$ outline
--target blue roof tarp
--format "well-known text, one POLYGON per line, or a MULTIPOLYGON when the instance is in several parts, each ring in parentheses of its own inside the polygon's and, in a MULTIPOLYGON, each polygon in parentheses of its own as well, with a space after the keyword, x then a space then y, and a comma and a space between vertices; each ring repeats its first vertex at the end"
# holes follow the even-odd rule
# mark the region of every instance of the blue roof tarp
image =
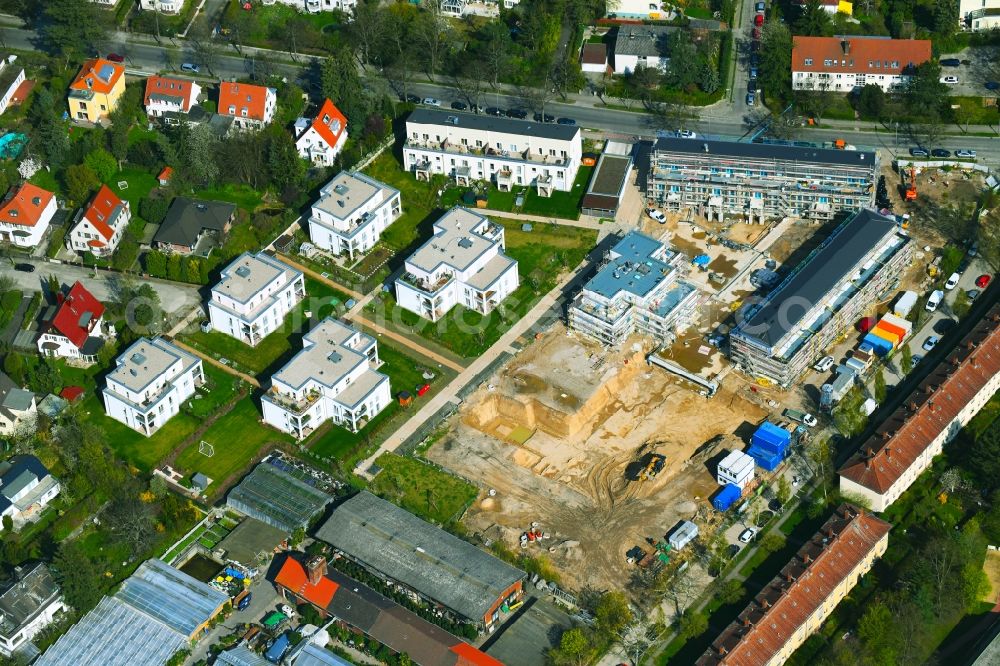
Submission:
POLYGON ((741 489, 735 484, 729 483, 724 486, 715 496, 712 500, 712 504, 715 509, 719 511, 727 511, 741 496, 741 489))
POLYGON ((698 266, 707 266, 711 262, 711 258, 706 254, 700 254, 693 259, 692 263, 698 266))
POLYGON ((751 438, 751 446, 770 452, 783 455, 790 443, 791 439, 791 433, 784 429, 768 421, 764 421, 753 434, 751 438))
POLYGON ((777 468, 780 464, 784 457, 784 452, 777 453, 768 451, 752 445, 747 452, 754 460, 757 466, 769 472, 777 468))
POLYGON ((891 342, 872 333, 867 333, 863 339, 864 342, 872 346, 876 354, 880 356, 884 356, 890 352, 893 348, 891 342))

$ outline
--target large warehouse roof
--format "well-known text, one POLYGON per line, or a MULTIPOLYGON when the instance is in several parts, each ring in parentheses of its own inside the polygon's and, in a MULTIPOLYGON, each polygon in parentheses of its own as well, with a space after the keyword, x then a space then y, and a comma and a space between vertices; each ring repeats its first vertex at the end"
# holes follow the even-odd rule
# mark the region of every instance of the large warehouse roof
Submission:
POLYGON ((300 527, 305 527, 313 517, 323 509, 332 499, 328 494, 309 484, 310 478, 284 463, 278 458, 272 458, 258 465, 228 496, 227 505, 233 509, 289 533, 300 527))
POLYGON ((526 574, 468 543, 426 522, 399 507, 364 490, 336 508, 329 519, 317 532, 317 537, 357 560, 408 586, 470 620, 481 621, 505 592, 526 574))

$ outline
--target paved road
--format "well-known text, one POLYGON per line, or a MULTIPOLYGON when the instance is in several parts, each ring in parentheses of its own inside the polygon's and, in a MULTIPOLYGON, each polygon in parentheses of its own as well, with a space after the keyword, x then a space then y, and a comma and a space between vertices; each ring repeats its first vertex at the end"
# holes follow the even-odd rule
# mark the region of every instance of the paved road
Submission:
MULTIPOLYGON (((18 263, 30 263, 36 266, 36 272, 28 273, 13 270, 9 263, 4 263, 0 268, 0 274, 10 275, 21 290, 41 291, 43 282, 50 275, 56 275, 64 285, 70 285, 80 279, 99 301, 111 300, 113 293, 113 283, 120 278, 119 274, 100 270, 94 277, 94 270, 70 265, 49 263, 43 260, 32 259, 30 260, 18 259, 18 263)), ((202 301, 198 286, 152 280, 147 280, 160 297, 162 308, 166 314, 178 314, 186 311, 202 301)))

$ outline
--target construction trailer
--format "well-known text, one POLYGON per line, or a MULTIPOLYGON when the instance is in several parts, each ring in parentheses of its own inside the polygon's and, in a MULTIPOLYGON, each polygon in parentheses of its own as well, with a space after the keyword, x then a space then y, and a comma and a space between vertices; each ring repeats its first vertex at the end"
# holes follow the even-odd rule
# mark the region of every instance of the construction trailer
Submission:
POLYGON ((754 460, 757 465, 766 471, 770 472, 777 468, 787 456, 792 442, 792 433, 768 421, 764 421, 751 436, 751 445, 747 452, 754 460))
POLYGON ((746 488, 754 479, 754 461, 752 457, 741 451, 731 451, 717 464, 717 482, 721 485, 733 484, 741 489, 746 488))
POLYGON ((918 296, 916 292, 912 291, 904 291, 897 300, 893 308, 893 313, 899 317, 906 318, 910 313, 917 302, 918 296))
POLYGON ((739 486, 730 483, 725 485, 712 499, 712 505, 718 511, 722 512, 726 511, 741 498, 742 492, 739 486))
POLYGON ((671 533, 668 538, 668 543, 673 550, 679 550, 689 544, 696 539, 699 533, 697 525, 690 521, 684 519, 671 533))

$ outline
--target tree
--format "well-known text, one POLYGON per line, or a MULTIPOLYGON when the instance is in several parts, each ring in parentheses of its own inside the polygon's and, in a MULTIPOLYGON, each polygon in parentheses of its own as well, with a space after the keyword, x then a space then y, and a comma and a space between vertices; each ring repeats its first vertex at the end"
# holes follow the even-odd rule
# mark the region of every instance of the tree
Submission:
POLYGON ((10 376, 15 383, 21 386, 26 385, 27 371, 27 364, 23 355, 17 352, 10 352, 5 356, 3 365, 5 373, 10 376))
POLYGON ((875 373, 874 379, 873 392, 875 401, 881 404, 885 401, 887 394, 887 388, 883 368, 878 368, 875 373))
POLYGON ((776 497, 780 503, 785 504, 791 498, 792 492, 792 488, 790 483, 785 475, 782 475, 778 477, 776 492, 776 497))
POLYGON ((716 92, 720 85, 720 81, 718 71, 712 62, 707 62, 702 65, 700 76, 699 85, 703 92, 710 94, 716 92))
POLYGON ((950 494, 952 494, 964 485, 964 480, 962 477, 960 472, 955 468, 951 468, 942 473, 939 479, 942 488, 950 494))
POLYGON ((451 37, 451 25, 441 12, 442 0, 429 0, 421 6, 425 10, 419 13, 412 27, 414 39, 420 47, 425 62, 427 75, 432 79, 437 71, 446 46, 451 37))
POLYGON ((769 21, 763 26, 761 38, 759 79, 765 98, 782 105, 792 98, 791 80, 788 73, 791 69, 792 37, 787 25, 780 21, 769 21))
POLYGON ((971 308, 971 304, 966 291, 959 289, 957 292, 951 307, 953 313, 960 319, 965 317, 971 308))
POLYGON ((189 44, 191 44, 192 54, 195 60, 208 70, 209 74, 215 77, 215 68, 218 64, 218 58, 219 54, 218 49, 212 40, 207 28, 200 23, 196 23, 187 38, 189 44))
POLYGON ((587 662, 592 650, 589 639, 582 628, 574 627, 564 631, 561 635, 558 648, 551 651, 550 655, 556 664, 565 664, 575 666, 581 666, 587 662))
POLYGON ((768 553, 773 553, 778 551, 785 547, 786 539, 784 535, 780 532, 772 530, 765 534, 760 543, 762 548, 768 553))
POLYGON ((691 639, 704 633, 708 628, 708 618, 704 613, 696 612, 686 612, 680 618, 678 627, 680 636, 686 639, 691 639))
POLYGON ((881 118, 886 106, 886 94, 880 86, 873 84, 865 84, 858 93, 857 98, 857 108, 860 114, 865 117, 877 119, 881 118))
POLYGON ((52 564, 53 572, 60 585, 64 599, 73 608, 82 613, 94 607, 104 594, 100 572, 87 555, 79 540, 64 540, 60 545, 52 564))
POLYGON ((633 617, 626 598, 620 591, 610 591, 602 595, 594 611, 597 630, 610 635, 618 633, 623 627, 631 622, 633 617))
POLYGON ((102 183, 110 183, 118 172, 118 163, 114 156, 102 148, 89 152, 84 160, 84 165, 90 169, 102 183))
POLYGON ((500 81, 510 69, 511 55, 514 47, 509 30, 504 24, 498 21, 488 23, 484 30, 484 44, 482 49, 483 61, 491 87, 496 91, 498 98, 500 93, 500 81))
POLYGON ((62 167, 67 160, 70 148, 70 143, 66 124, 61 119, 61 103, 58 108, 53 94, 45 86, 35 91, 33 100, 30 107, 29 118, 34 128, 34 136, 30 146, 31 150, 38 149, 42 158, 46 161, 51 168, 57 169, 62 167))
POLYGON ((904 95, 909 115, 923 118, 935 123, 940 119, 944 105, 948 104, 949 96, 948 86, 940 81, 941 75, 940 65, 935 61, 926 61, 915 68, 906 84, 904 95))
POLYGON ((105 519, 118 539, 128 545, 132 555, 138 557, 150 548, 155 538, 153 515, 150 506, 140 500, 137 496, 120 496, 109 505, 105 512, 105 519))
POLYGON ((69 166, 64 173, 64 179, 68 196, 71 201, 77 204, 81 205, 88 200, 91 195, 99 186, 100 182, 97 176, 91 168, 84 164, 69 166))
POLYGON ((361 80, 351 52, 344 48, 339 48, 321 63, 320 86, 323 96, 335 101, 348 119, 348 127, 351 132, 356 132, 374 107, 367 89, 361 80))
POLYGON ((746 594, 746 588, 737 580, 733 579, 729 579, 720 586, 715 596, 724 604, 730 605, 739 602, 746 594))
POLYGON ((951 38, 955 33, 959 25, 959 7, 958 3, 947 0, 937 0, 934 4, 934 31, 937 37, 944 38, 951 38))
POLYGON ((832 23, 830 15, 821 4, 819 0, 807 0, 801 8, 799 16, 795 23, 796 34, 811 36, 829 36, 832 32, 832 23))
POLYGON ((387 24, 384 18, 384 12, 377 2, 364 2, 358 4, 355 8, 352 20, 347 31, 352 41, 356 46, 362 66, 367 67, 372 61, 372 55, 380 52, 378 46, 380 41, 384 38, 384 34, 387 24))
POLYGON ((48 49, 67 60, 78 59, 99 50, 106 37, 107 31, 107 21, 101 9, 93 3, 76 0, 47 0, 43 11, 44 19, 38 23, 39 37, 48 49))
POLYGON ((811 466, 815 476, 819 478, 823 492, 823 503, 825 504, 827 500, 827 492, 833 470, 834 454, 829 438, 816 438, 812 446, 807 449, 807 458, 811 466))
POLYGON ((194 181, 200 184, 207 184, 213 182, 219 174, 219 169, 215 159, 215 151, 219 140, 207 124, 200 124, 191 128, 187 138, 186 152, 184 153, 185 167, 185 172, 194 181))
POLYGON ((902 346, 900 363, 902 371, 904 375, 909 374, 913 368, 913 359, 912 352, 908 344, 902 346))
POLYGON ((819 90, 808 90, 796 91, 794 95, 796 108, 806 115, 813 116, 819 121, 825 116, 825 112, 836 102, 837 95, 833 92, 825 89, 819 90))

